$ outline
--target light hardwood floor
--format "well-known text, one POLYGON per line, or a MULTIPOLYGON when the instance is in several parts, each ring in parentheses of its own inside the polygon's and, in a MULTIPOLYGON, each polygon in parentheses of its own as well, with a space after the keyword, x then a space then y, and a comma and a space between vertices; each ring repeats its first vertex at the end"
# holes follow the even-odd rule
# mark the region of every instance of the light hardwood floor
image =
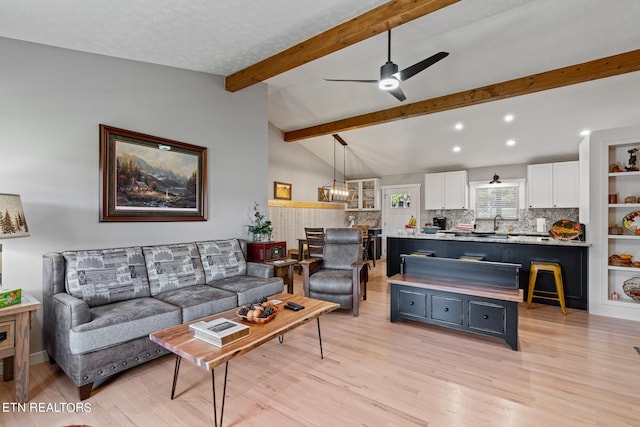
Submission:
MULTIPOLYGON (((502 341, 415 322, 389 323, 389 295, 384 262, 378 262, 369 284, 368 300, 362 303, 358 319, 345 311, 329 313, 320 318, 325 359, 320 359, 315 321, 286 335, 283 345, 275 340, 230 362, 224 425, 229 426, 537 426, 640 426, 640 356, 633 347, 640 345, 640 323, 588 315, 585 311, 569 309, 567 317, 561 314, 559 307, 538 305, 528 311, 523 305, 520 310, 520 351, 514 352, 502 341)), ((5 403, 0 414, 0 426, 58 426, 84 424, 96 427, 131 426, 207 426, 213 424, 210 374, 186 362, 182 363, 176 400, 169 399, 175 357, 169 355, 126 372, 106 382, 86 402, 91 412, 70 413, 60 404, 77 402, 76 390, 69 379, 54 365, 40 364, 31 368, 31 401, 49 412, 12 412, 5 404, 12 401, 13 387, 11 382, 0 385, 0 400, 5 403)), ((302 293, 301 277, 296 275, 295 293, 302 293)), ((220 366, 216 372, 221 385, 224 371, 220 366)))

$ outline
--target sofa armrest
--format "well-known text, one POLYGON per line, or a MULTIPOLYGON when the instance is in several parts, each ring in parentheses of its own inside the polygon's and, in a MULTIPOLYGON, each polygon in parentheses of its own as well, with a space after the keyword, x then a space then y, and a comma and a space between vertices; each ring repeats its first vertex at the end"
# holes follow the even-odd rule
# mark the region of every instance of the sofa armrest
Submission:
POLYGON ((249 276, 263 278, 270 278, 274 277, 274 270, 273 266, 265 264, 253 262, 247 262, 247 275, 249 276))
POLYGON ((66 293, 54 294, 52 307, 55 314, 55 318, 59 321, 64 318, 62 325, 68 325, 69 329, 81 324, 87 323, 91 321, 91 314, 87 303, 66 293))

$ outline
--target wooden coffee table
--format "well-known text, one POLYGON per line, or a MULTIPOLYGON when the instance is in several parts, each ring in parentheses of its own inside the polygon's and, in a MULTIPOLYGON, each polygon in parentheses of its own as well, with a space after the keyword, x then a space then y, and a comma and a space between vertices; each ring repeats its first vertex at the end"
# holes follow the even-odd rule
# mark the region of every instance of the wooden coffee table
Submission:
POLYGON ((225 363, 225 371, 223 391, 221 406, 220 426, 222 426, 228 368, 228 364, 230 360, 250 351, 267 342, 277 337, 282 341, 284 334, 314 319, 317 319, 318 334, 321 358, 323 358, 319 316, 339 308, 339 304, 283 293, 272 296, 270 299, 282 300, 278 313, 271 321, 265 324, 255 324, 244 321, 236 315, 236 309, 155 332, 149 335, 152 341, 176 354, 176 358, 171 396, 172 400, 175 396, 175 392, 180 364, 183 358, 192 362, 203 369, 211 371, 213 395, 213 404, 214 424, 218 426, 214 367, 225 363), (189 324, 202 320, 207 321, 222 317, 231 319, 251 326, 251 332, 249 336, 224 347, 219 348, 195 338, 189 324), (296 312, 283 307, 288 300, 302 305, 306 308, 296 312))

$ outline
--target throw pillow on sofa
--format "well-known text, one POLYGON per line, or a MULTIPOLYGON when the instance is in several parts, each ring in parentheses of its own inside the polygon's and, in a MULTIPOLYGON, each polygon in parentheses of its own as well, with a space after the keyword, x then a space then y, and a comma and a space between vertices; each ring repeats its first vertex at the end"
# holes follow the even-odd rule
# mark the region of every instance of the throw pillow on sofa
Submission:
POLYGON ((148 272, 151 295, 156 295, 160 293, 189 286, 205 284, 205 280, 204 271, 200 259, 200 255, 195 243, 184 243, 186 244, 163 245, 147 247, 143 247, 143 251, 145 258, 148 272))
POLYGON ((115 302, 150 296, 150 292, 144 256, 140 247, 132 247, 98 250, 83 250, 62 252, 66 262, 66 289, 69 294, 84 301, 91 307, 103 305, 115 302))
POLYGON ((206 277, 206 282, 211 283, 212 281, 234 276, 245 275, 247 270, 245 259, 240 245, 237 239, 230 239, 228 240, 221 240, 197 242, 197 244, 200 254, 206 277))

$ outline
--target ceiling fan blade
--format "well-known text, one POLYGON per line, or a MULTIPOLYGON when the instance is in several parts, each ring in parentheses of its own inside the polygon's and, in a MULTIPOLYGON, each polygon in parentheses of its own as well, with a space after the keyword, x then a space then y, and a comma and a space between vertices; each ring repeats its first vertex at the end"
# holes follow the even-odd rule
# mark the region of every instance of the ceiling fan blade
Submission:
POLYGON ((397 73, 397 77, 400 81, 404 81, 424 70, 430 66, 443 59, 450 54, 447 52, 440 52, 415 64, 397 73))
POLYGON ((402 102, 407 99, 400 87, 395 88, 397 89, 388 90, 389 93, 396 98, 401 102, 402 102))
POLYGON ((378 83, 378 80, 361 80, 341 79, 326 79, 327 78, 323 79, 326 81, 339 82, 347 82, 366 83, 378 83))

